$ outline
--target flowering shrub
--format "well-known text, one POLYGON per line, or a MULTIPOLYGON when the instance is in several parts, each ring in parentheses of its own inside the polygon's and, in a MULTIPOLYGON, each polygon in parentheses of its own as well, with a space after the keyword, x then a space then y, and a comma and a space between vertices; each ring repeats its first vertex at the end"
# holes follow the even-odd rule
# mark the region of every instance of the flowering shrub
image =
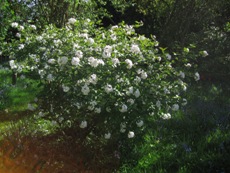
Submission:
MULTIPOLYGON (((133 138, 138 133, 138 129, 144 128, 146 122, 150 121, 154 117, 160 117, 164 119, 170 119, 173 111, 179 110, 181 106, 185 105, 187 102, 185 98, 181 98, 181 93, 186 91, 187 85, 184 81, 185 75, 183 71, 178 71, 172 67, 172 58, 173 56, 158 47, 158 43, 154 37, 150 39, 135 33, 134 26, 122 24, 118 26, 114 26, 107 30, 103 29, 95 29, 94 23, 89 20, 79 21, 71 18, 66 28, 58 29, 51 25, 40 33, 36 33, 36 26, 25 26, 25 28, 15 23, 12 24, 13 27, 21 28, 20 40, 10 43, 8 50, 11 59, 9 63, 11 68, 18 72, 29 72, 38 77, 45 89, 39 97, 38 106, 39 116, 44 116, 49 117, 57 124, 62 124, 66 122, 77 123, 79 127, 83 129, 88 128, 98 133, 108 139, 114 135, 122 133, 128 138, 133 138)), ((195 79, 199 80, 199 74, 195 73, 195 79)))

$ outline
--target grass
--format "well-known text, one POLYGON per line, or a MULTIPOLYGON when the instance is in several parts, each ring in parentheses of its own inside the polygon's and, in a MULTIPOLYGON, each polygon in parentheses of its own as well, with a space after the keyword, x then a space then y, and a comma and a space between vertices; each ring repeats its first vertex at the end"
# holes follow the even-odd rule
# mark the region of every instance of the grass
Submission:
POLYGON ((204 83, 200 83, 192 87, 188 93, 189 103, 183 111, 178 112, 169 120, 159 120, 155 122, 148 127, 148 131, 143 138, 143 142, 137 144, 126 158, 124 159, 123 166, 119 171, 123 173, 142 172, 176 172, 183 172, 187 173, 192 172, 229 172, 230 154, 230 119, 229 115, 230 111, 228 86, 222 85, 217 85, 204 83))

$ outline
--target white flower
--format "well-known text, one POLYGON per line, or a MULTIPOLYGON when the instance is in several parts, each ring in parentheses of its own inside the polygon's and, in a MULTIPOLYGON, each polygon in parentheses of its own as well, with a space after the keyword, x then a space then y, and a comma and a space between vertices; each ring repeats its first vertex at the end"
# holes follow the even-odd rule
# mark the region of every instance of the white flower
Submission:
POLYGON ((128 107, 124 104, 122 104, 120 111, 120 112, 125 113, 123 112, 127 112, 128 107))
POLYGON ((81 60, 77 57, 73 57, 71 63, 72 65, 77 66, 79 65, 80 61, 81 60))
POLYGON ((121 128, 120 131, 122 133, 123 133, 127 130, 125 128, 121 128))
POLYGON ((52 74, 48 74, 47 76, 47 80, 50 82, 54 80, 54 78, 52 74))
POLYGON ((141 74, 141 78, 144 79, 146 79, 148 75, 147 74, 147 73, 143 71, 141 74))
POLYGON ((134 80, 136 84, 137 82, 137 84, 141 82, 141 78, 138 76, 137 75, 135 79, 134 80))
POLYGON ((183 100, 182 104, 183 106, 187 105, 187 99, 183 98, 182 100, 183 100))
POLYGON ((83 94, 84 95, 88 95, 90 91, 89 87, 85 84, 82 88, 81 91, 83 94))
POLYGON ((164 114, 164 112, 161 117, 163 119, 170 119, 171 118, 171 114, 167 113, 164 114))
POLYGON ((94 112, 99 114, 100 112, 101 114, 101 108, 95 108, 94 112))
POLYGON ((89 82, 95 85, 97 83, 98 79, 96 74, 92 74, 89 79, 89 82))
POLYGON ((88 108, 88 110, 93 111, 94 110, 94 106, 93 105, 89 105, 88 108))
POLYGON ((106 107, 106 110, 107 112, 111 112, 111 108, 110 107, 106 107))
POLYGON ((126 123, 122 122, 120 125, 120 128, 125 129, 126 127, 126 123))
POLYGON ((119 66, 120 62, 118 58, 113 58, 112 61, 113 65, 111 66, 116 67, 117 67, 118 64, 119 66))
POLYGON ((194 78, 196 81, 200 80, 200 76, 198 72, 196 72, 194 76, 194 78))
POLYGON ((10 60, 9 63, 9 64, 11 68, 12 69, 16 69, 17 67, 15 64, 14 60, 10 60))
POLYGON ((81 58, 83 57, 83 52, 79 50, 77 50, 75 54, 76 57, 81 58))
POLYGON ((36 30, 36 26, 34 25, 30 25, 30 27, 34 30, 36 30))
POLYGON ((111 34, 110 36, 113 41, 115 41, 117 38, 115 34, 111 34))
POLYGON ((68 92, 70 89, 68 86, 62 85, 62 87, 64 92, 68 92))
POLYGON ((170 60, 171 60, 171 55, 170 54, 166 54, 167 59, 170 60))
POLYGON ((98 60, 93 57, 89 57, 88 60, 89 65, 93 67, 97 67, 99 64, 98 60))
POLYGON ((56 60, 54 59, 49 59, 48 62, 50 64, 55 64, 56 60))
POLYGON ((135 135, 133 131, 129 131, 128 136, 128 138, 133 138, 135 135))
POLYGON ((134 44, 132 44, 131 47, 131 52, 136 54, 140 53, 140 49, 138 45, 134 44))
POLYGON ((18 27, 18 23, 17 22, 13 22, 12 24, 11 22, 11 26, 14 28, 17 28, 18 27))
POLYGON ((87 41, 88 43, 93 44, 94 43, 94 39, 92 38, 88 38, 87 41))
POLYGON ((38 41, 42 41, 43 39, 43 37, 41 36, 37 36, 36 39, 38 41))
POLYGON ((129 105, 133 105, 135 101, 132 99, 128 99, 127 102, 131 104, 129 105))
POLYGON ((108 95, 110 92, 113 92, 113 88, 112 85, 107 84, 105 87, 105 91, 108 95))
POLYGON ((140 95, 140 92, 138 88, 134 93, 134 95, 137 99, 140 95))
POLYGON ((185 73, 181 71, 180 71, 179 75, 181 78, 185 78, 185 73))
POLYGON ((46 115, 42 112, 39 112, 38 115, 39 118, 44 117, 46 115))
POLYGON ((87 121, 82 121, 80 125, 80 128, 86 128, 87 126, 87 121))
POLYGON ((125 61, 127 65, 127 68, 130 69, 132 68, 133 64, 131 60, 130 59, 126 59, 125 61))
POLYGON ((189 68, 192 66, 190 63, 185 64, 186 67, 189 68))
POLYGON ((141 120, 137 121, 136 123, 138 127, 142 127, 144 124, 145 123, 141 120))
POLYGON ((207 52, 208 51, 202 51, 201 53, 203 57, 205 57, 209 55, 207 52))
POLYGON ((24 26, 19 26, 19 31, 23 31, 24 30, 24 26))
POLYGON ((16 37, 20 38, 21 36, 21 34, 20 33, 16 33, 16 37))
POLYGON ((110 139, 111 137, 111 132, 110 134, 109 132, 105 134, 104 137, 106 139, 110 139))
POLYGON ((103 67, 105 63, 104 62, 102 59, 98 59, 98 64, 102 65, 103 67))
POLYGON ((29 102, 28 107, 28 109, 32 111, 36 110, 35 109, 35 107, 31 104, 29 102))
POLYGON ((161 106, 161 102, 159 100, 156 102, 156 105, 159 109, 161 106))
POLYGON ((126 93, 129 97, 132 93, 133 95, 133 86, 132 86, 128 88, 128 92, 127 90, 126 93))
POLYGON ((74 18, 69 18, 68 21, 69 24, 73 24, 76 23, 76 19, 74 18))
POLYGON ((18 48, 20 50, 24 48, 24 44, 20 44, 18 48))
POLYGON ((68 62, 68 58, 66 57, 59 57, 58 60, 58 64, 60 65, 64 65, 68 62))
POLYGON ((57 47, 61 45, 62 45, 62 41, 59 39, 53 41, 55 46, 57 47))
POLYGON ((105 58, 111 57, 112 50, 112 46, 106 45, 104 49, 102 57, 103 56, 105 58))
POLYGON ((173 104, 172 106, 172 110, 175 111, 179 110, 179 105, 177 104, 173 104))

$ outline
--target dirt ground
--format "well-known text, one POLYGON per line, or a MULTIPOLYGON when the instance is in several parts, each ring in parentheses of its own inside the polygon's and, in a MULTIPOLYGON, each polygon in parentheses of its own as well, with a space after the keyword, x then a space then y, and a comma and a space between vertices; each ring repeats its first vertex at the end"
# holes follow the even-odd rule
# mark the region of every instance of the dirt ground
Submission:
POLYGON ((2 141, 0 145, 0 173, 94 173, 113 172, 119 164, 119 160, 115 158, 110 161, 103 161, 103 152, 94 150, 93 152, 84 147, 80 144, 66 139, 61 142, 57 140, 57 136, 50 136, 48 137, 42 137, 38 138, 34 137, 25 137, 21 139, 17 139, 9 138, 2 141))

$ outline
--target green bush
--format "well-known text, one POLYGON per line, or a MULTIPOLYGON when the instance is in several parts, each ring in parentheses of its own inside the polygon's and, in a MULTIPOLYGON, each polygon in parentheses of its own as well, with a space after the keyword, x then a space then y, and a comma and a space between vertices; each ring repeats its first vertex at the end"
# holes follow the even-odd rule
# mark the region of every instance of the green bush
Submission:
MULTIPOLYGON (((39 80, 44 89, 38 100, 39 116, 45 116, 55 120, 57 124, 62 124, 66 122, 78 123, 80 128, 85 128, 107 138, 119 136, 124 133, 127 138, 132 138, 137 134, 141 132, 147 122, 155 120, 156 117, 166 119, 171 118, 171 113, 178 110, 186 101, 182 94, 186 91, 187 85, 184 81, 185 73, 172 67, 176 62, 180 62, 185 68, 189 68, 187 62, 189 59, 183 57, 189 57, 192 61, 194 53, 189 55, 189 49, 184 47, 183 54, 171 55, 164 49, 158 47, 158 43, 154 37, 151 39, 136 34, 133 26, 122 23, 118 26, 114 26, 107 30, 100 28, 95 30, 95 24, 88 19, 81 21, 71 18, 65 28, 59 29, 51 25, 47 26, 45 30, 39 34, 36 31, 36 26, 30 25, 24 27, 12 22, 12 26, 21 29, 21 34, 20 39, 8 44, 6 48, 5 53, 10 55, 9 65, 15 73, 20 73, 25 72, 36 80, 39 80)), ((192 74, 192 78, 199 81, 199 73, 192 74)), ((34 104, 32 103, 27 106, 31 110, 35 110, 34 104)))

